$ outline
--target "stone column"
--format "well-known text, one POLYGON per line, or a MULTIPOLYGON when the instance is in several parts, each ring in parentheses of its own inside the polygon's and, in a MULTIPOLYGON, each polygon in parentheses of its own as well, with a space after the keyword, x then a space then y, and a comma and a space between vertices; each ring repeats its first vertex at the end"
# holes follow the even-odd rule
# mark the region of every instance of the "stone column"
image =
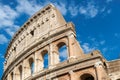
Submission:
POLYGON ((23 63, 23 73, 22 77, 23 75, 23 80, 29 76, 30 76, 29 64, 27 60, 24 60, 23 63))
POLYGON ((22 74, 22 80, 26 79, 25 78, 25 59, 23 62, 22 71, 23 69, 22 74))
POLYGON ((38 66, 37 61, 38 63, 37 58, 37 52, 34 53, 35 56, 34 59, 35 57, 34 62, 34 72, 35 74, 38 70, 38 66))
POLYGON ((7 77, 7 80, 10 80, 10 72, 7 77))
POLYGON ((49 49, 50 47, 49 51, 50 49, 49 58, 49 65, 50 67, 48 68, 52 68, 56 65, 55 64, 59 63, 59 57, 58 50, 54 44, 50 44, 49 47, 50 45, 49 49))
POLYGON ((35 72, 39 72, 39 71, 43 70, 44 65, 43 62, 43 57, 40 51, 36 51, 38 52, 35 52, 35 72))
POLYGON ((38 72, 42 70, 43 70, 44 67, 43 60, 39 58, 36 58, 36 72, 38 72))
POLYGON ((19 77, 18 68, 15 67, 14 70, 14 79, 12 80, 19 80, 19 77))
POLYGON ((22 80, 24 80, 24 66, 22 61, 22 80))
POLYGON ((102 62, 100 61, 98 62, 96 62, 94 66, 96 70, 96 76, 97 80, 109 80, 107 78, 107 74, 104 68, 104 66, 102 62))
POLYGON ((69 45, 68 46, 69 58, 75 58, 81 56, 83 56, 84 55, 82 50, 79 44, 76 39, 74 34, 73 33, 69 33, 71 34, 68 34, 68 43, 69 45))

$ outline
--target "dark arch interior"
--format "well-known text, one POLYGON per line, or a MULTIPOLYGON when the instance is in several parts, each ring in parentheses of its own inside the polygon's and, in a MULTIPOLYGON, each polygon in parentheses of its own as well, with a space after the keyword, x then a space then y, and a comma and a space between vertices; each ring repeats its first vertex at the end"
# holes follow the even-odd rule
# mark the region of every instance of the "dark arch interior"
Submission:
POLYGON ((20 80, 22 80, 22 66, 20 66, 19 69, 20 80))
POLYGON ((94 80, 94 77, 90 74, 84 74, 79 78, 82 80, 94 80))

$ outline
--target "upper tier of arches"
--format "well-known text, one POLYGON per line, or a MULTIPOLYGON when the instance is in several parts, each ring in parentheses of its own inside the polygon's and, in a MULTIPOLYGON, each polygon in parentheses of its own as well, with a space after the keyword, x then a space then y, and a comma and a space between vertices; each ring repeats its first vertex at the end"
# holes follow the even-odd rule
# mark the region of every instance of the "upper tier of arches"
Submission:
POLYGON ((5 55, 6 61, 11 57, 12 57, 16 54, 18 54, 26 48, 24 47, 28 47, 33 46, 31 45, 34 40, 42 37, 44 38, 43 36, 49 33, 50 31, 51 30, 56 29, 59 25, 59 27, 65 24, 66 24, 66 22, 58 10, 51 4, 47 6, 42 9, 35 14, 29 19, 28 20, 15 34, 10 42, 5 55), (57 17, 58 16, 60 17, 57 17))
MULTIPOLYGON (((36 20, 37 19, 39 19, 37 18, 43 15, 44 15, 45 12, 49 12, 51 8, 55 9, 54 5, 50 4, 46 6, 42 9, 37 12, 31 17, 27 20, 29 21, 27 21, 22 25, 24 26, 21 26, 19 30, 13 35, 13 37, 9 43, 6 54, 5 55, 6 58, 8 52, 13 44, 15 42, 19 35, 21 35, 22 32, 27 29, 29 25, 34 23, 36 20)), ((40 24, 37 25, 40 26, 40 24)), ((53 16, 55 16, 54 14, 53 16)))

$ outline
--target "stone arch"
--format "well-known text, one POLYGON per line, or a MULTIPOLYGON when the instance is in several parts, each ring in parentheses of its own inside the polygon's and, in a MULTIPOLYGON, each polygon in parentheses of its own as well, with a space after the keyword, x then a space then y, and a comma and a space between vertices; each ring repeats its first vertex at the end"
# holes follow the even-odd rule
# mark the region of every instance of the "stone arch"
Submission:
POLYGON ((80 76, 80 80, 95 80, 95 78, 92 74, 88 73, 85 73, 80 76))
MULTIPOLYGON (((47 53, 47 66, 48 66, 49 62, 48 64, 48 55, 49 51, 48 53, 49 47, 47 46, 45 47, 44 47, 40 49, 37 51, 36 52, 35 56, 36 54, 36 65, 35 63, 36 67, 36 72, 38 72, 44 69, 45 65, 44 64, 44 57, 47 53)), ((47 68, 48 68, 48 67, 47 67, 47 68)))
POLYGON ((34 59, 33 58, 29 58, 28 62, 29 60, 29 74, 32 75, 33 74, 35 69, 33 68, 35 68, 34 59))
POLYGON ((65 42, 59 42, 57 45, 58 55, 59 53, 59 58, 60 62, 64 62, 62 61, 67 60, 68 56, 67 46, 65 42))
POLYGON ((41 51, 42 59, 43 67, 44 69, 49 67, 49 61, 48 57, 49 59, 48 50, 46 49, 41 51))
POLYGON ((26 78, 32 75, 35 71, 34 67, 36 66, 34 65, 32 68, 32 64, 35 64, 34 60, 34 55, 32 55, 28 57, 23 61, 23 72, 24 70, 23 74, 24 76, 22 77, 26 78))

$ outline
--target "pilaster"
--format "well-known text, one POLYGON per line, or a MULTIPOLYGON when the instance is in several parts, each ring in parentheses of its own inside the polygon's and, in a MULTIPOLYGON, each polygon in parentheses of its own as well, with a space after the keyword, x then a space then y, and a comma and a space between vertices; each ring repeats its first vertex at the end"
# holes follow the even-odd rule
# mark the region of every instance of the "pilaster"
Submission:
POLYGON ((49 61, 49 65, 50 67, 48 68, 52 68, 56 65, 55 64, 59 63, 59 56, 58 51, 54 44, 50 44, 49 47, 50 45, 49 49, 50 48, 49 61))
POLYGON ((96 72, 97 80, 108 80, 107 77, 108 79, 107 74, 104 68, 103 62, 99 61, 100 62, 96 62, 94 66, 96 70, 96 72))
POLYGON ((84 55, 82 49, 76 39, 74 33, 69 33, 68 36, 68 42, 69 46, 68 47, 69 51, 68 49, 69 54, 69 58, 75 58, 81 56, 82 57, 84 55))

